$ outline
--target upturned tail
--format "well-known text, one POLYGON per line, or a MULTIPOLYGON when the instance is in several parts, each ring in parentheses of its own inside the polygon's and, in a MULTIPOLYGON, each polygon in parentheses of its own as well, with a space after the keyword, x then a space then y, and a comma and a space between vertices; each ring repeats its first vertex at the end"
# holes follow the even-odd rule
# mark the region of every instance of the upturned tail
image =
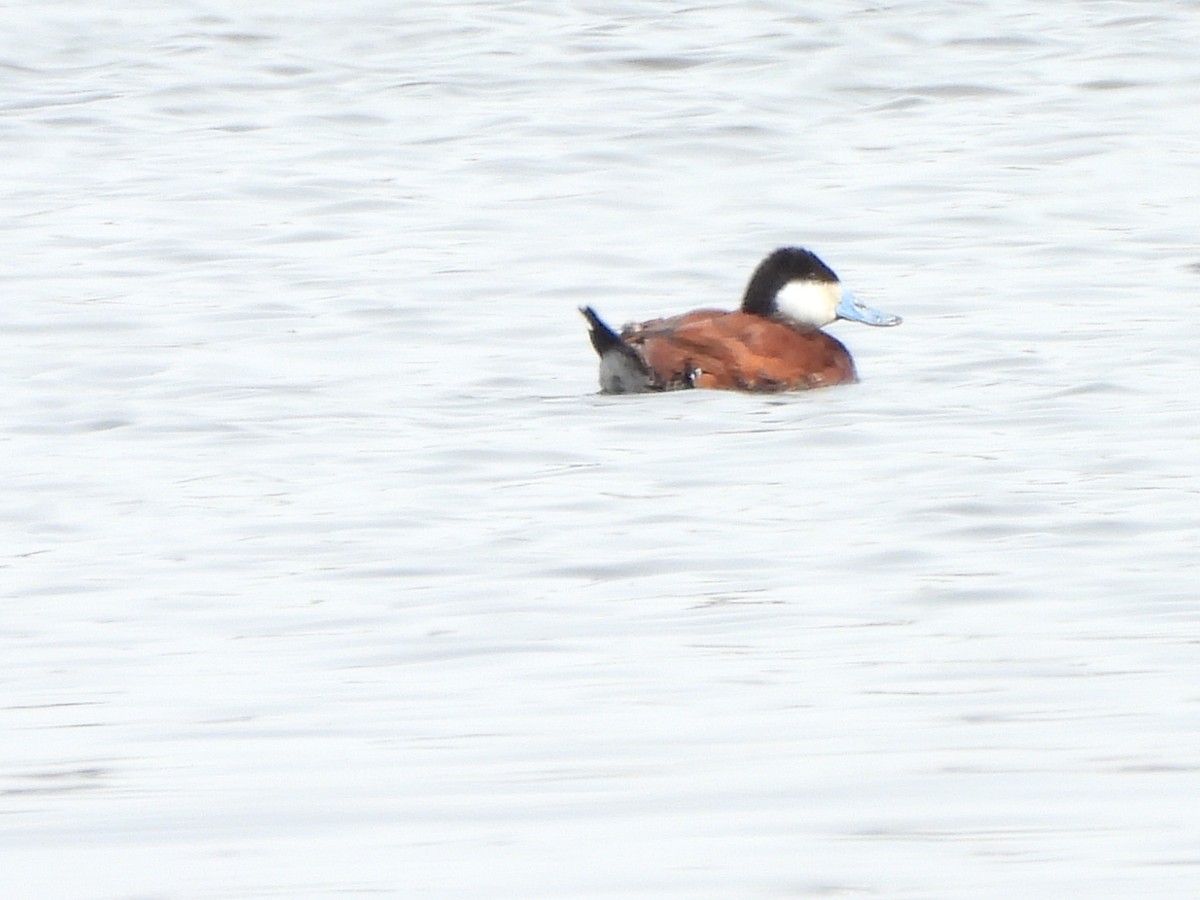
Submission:
POLYGON ((591 307, 581 307, 580 311, 590 325, 589 337, 600 359, 599 376, 601 391, 605 393, 631 393, 655 391, 662 389, 636 350, 622 339, 620 335, 607 325, 591 307))

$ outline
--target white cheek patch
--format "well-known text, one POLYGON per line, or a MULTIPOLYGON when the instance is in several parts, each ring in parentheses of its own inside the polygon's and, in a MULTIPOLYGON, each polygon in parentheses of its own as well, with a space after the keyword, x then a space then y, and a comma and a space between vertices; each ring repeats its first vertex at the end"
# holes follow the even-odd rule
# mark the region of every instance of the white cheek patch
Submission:
POLYGON ((842 290, 839 283, 808 280, 795 280, 787 283, 776 295, 776 303, 779 313, 801 325, 816 328, 820 328, 834 321, 837 316, 836 309, 841 300, 842 290))

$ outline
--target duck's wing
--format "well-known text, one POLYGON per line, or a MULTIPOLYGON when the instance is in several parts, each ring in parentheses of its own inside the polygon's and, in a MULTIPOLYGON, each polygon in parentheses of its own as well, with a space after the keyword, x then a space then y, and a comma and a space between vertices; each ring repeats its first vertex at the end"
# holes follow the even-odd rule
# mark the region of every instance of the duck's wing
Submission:
POLYGON ((841 342, 820 330, 802 331, 781 322, 747 313, 702 311, 670 319, 658 320, 628 329, 621 338, 637 350, 644 365, 660 382, 685 386, 765 392, 811 388, 857 381, 852 359, 841 342))

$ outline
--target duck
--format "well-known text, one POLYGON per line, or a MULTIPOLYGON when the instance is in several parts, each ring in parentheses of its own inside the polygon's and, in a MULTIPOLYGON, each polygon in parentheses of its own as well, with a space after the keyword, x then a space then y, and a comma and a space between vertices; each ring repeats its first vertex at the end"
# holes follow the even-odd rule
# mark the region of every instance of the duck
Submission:
POLYGON ((834 271, 809 249, 791 246, 775 249, 760 262, 749 280, 739 310, 702 309, 624 326, 619 333, 607 325, 590 305, 579 309, 589 325, 589 338, 599 358, 600 392, 608 394, 657 392, 696 388, 756 392, 797 391, 858 382, 857 370, 847 348, 822 328, 840 318, 873 326, 899 325, 902 318, 867 306, 842 284, 834 271))

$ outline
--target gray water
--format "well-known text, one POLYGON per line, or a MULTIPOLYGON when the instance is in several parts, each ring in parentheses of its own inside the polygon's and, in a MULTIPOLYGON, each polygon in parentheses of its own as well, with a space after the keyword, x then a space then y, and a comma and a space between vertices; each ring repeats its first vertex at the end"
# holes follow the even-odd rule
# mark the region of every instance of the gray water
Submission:
POLYGON ((709 897, 1063 898, 1194 897, 1200 878, 1199 324, 1200 2, 631 3, 85 3, 61 0, 0 11, 0 523, 0 891, 5 897, 196 898, 373 896, 511 898, 709 897), (783 243, 813 247, 866 302, 906 317, 900 329, 833 326, 856 355, 862 384, 796 395, 598 396, 595 360, 574 307, 589 302, 614 322, 736 302, 754 264, 783 243))

